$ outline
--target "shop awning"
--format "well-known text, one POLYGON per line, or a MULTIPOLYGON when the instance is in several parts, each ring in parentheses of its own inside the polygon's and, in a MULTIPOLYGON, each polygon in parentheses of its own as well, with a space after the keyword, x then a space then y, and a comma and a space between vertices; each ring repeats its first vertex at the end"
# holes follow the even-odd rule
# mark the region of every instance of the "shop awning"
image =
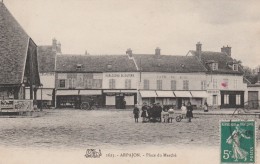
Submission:
POLYGON ((142 98, 149 97, 157 97, 157 95, 155 91, 140 91, 140 92, 142 98))
POLYGON ((120 90, 105 90, 102 92, 107 93, 120 93, 120 90))
POLYGON ((160 97, 175 97, 175 94, 174 96, 173 91, 156 91, 156 92, 159 98, 160 97))
POLYGON ((78 95, 78 92, 80 91, 76 90, 57 90, 56 95, 60 96, 63 95, 78 95))
POLYGON ((191 91, 192 97, 198 97, 199 99, 199 97, 203 98, 208 97, 207 92, 205 91, 191 91))
POLYGON ((192 97, 192 96, 189 91, 174 91, 175 96, 178 97, 192 97))
POLYGON ((121 93, 137 93, 137 90, 121 90, 121 93))
POLYGON ((102 94, 101 90, 80 90, 79 95, 101 95, 102 94))
POLYGON ((37 92, 37 100, 52 100, 52 95, 53 89, 38 89, 37 92))

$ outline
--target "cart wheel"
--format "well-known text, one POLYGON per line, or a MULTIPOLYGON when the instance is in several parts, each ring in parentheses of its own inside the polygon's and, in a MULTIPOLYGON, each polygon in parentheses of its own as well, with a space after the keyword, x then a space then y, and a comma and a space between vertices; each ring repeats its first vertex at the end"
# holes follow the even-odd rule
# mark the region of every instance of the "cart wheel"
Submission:
POLYGON ((178 116, 175 118, 177 122, 180 122, 182 119, 182 117, 180 116, 178 116))
POLYGON ((81 105, 81 109, 82 109, 86 110, 90 108, 89 103, 82 103, 81 105))

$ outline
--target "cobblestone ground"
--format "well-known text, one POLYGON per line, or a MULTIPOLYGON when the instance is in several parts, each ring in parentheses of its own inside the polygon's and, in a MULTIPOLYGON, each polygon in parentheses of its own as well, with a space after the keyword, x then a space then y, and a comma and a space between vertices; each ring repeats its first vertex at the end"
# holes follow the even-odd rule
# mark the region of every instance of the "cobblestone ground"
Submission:
MULTIPOLYGON (((173 123, 142 123, 140 118, 139 123, 135 123, 133 118, 132 111, 100 110, 93 111, 71 110, 48 110, 45 116, 33 118, 0 118, 0 146, 31 147, 48 148, 52 147, 57 148, 75 148, 100 147, 100 146, 109 148, 114 147, 120 147, 150 145, 158 146, 163 145, 173 146, 180 145, 191 145, 198 146, 196 145, 213 146, 219 146, 219 120, 228 119, 226 120, 243 119, 252 119, 257 121, 257 125, 259 126, 259 119, 254 116, 240 116, 235 118, 228 115, 224 116, 218 115, 194 115, 195 117, 192 121, 192 123, 187 123, 187 119, 180 122, 173 121, 173 123)), ((257 141, 259 144, 260 138, 260 134, 258 129, 257 136, 257 141)))

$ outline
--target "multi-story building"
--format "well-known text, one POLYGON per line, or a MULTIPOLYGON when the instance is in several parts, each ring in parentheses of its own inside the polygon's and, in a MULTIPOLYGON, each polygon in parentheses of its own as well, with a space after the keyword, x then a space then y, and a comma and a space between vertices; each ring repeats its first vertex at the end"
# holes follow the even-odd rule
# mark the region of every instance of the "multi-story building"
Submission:
POLYGON ((198 43, 196 46, 196 51, 192 50, 188 52, 187 56, 195 56, 204 66, 207 70, 207 77, 206 84, 208 96, 207 100, 209 105, 213 106, 217 106, 221 108, 229 108, 242 107, 244 104, 244 99, 245 95, 246 85, 243 81, 243 71, 240 65, 240 63, 231 57, 231 47, 227 46, 221 48, 221 52, 202 51, 202 44, 198 43))
POLYGON ((183 102, 185 104, 189 101, 195 106, 200 107, 206 100, 207 95, 206 92, 206 70, 202 64, 195 57, 191 56, 183 56, 161 55, 159 47, 155 49, 155 54, 141 54, 143 55, 134 54, 130 51, 127 55, 133 56, 138 67, 139 73, 138 79, 139 85, 138 89, 140 94, 139 101, 141 104, 145 102, 149 104, 156 103, 158 102, 162 105, 172 105, 180 108, 183 102))
POLYGON ((55 79, 56 83, 56 107, 72 107, 79 108, 82 103, 90 99, 94 99, 100 106, 106 106, 108 107, 121 108, 124 98, 127 106, 133 106, 136 102, 136 81, 135 83, 136 75, 136 70, 135 65, 133 60, 125 55, 57 55, 56 68, 56 75, 55 79))

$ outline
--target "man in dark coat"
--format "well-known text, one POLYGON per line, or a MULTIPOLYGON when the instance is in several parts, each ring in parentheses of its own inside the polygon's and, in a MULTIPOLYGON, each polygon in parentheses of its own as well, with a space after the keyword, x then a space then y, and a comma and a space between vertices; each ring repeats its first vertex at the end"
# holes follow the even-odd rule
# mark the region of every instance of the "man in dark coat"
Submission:
POLYGON ((135 122, 138 123, 139 113, 140 112, 138 106, 137 108, 137 104, 136 104, 133 111, 135 122))
POLYGON ((190 102, 188 102, 187 105, 187 110, 186 117, 188 118, 188 122, 191 122, 191 118, 193 118, 193 111, 192 113, 193 109, 193 108, 190 102))

